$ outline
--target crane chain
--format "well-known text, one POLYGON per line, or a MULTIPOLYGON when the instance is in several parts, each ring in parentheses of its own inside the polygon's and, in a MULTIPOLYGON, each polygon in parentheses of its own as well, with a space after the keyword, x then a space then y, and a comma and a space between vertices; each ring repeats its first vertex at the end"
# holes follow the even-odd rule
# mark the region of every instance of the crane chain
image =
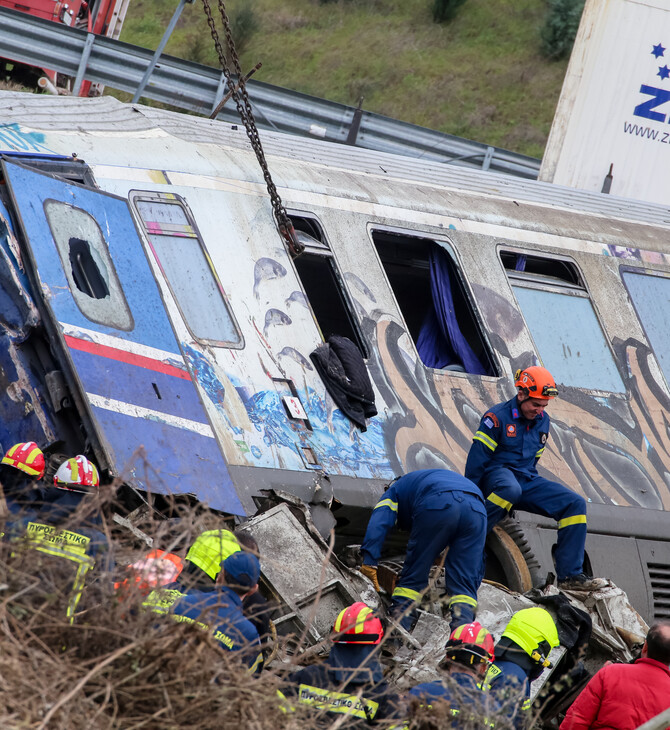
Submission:
POLYGON ((262 171, 273 209, 273 215, 280 233, 285 241, 292 256, 296 257, 304 251, 304 245, 298 241, 293 225, 284 207, 268 168, 247 90, 235 46, 230 23, 223 0, 218 0, 218 7, 221 17, 231 61, 238 80, 235 84, 231 76, 233 76, 221 43, 209 0, 202 0, 208 24, 222 70, 227 82, 228 89, 236 107, 262 171))

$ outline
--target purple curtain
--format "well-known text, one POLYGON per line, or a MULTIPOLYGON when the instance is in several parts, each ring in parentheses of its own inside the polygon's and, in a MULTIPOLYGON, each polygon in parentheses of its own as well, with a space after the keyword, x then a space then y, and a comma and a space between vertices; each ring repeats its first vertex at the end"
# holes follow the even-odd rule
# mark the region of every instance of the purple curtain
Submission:
POLYGON ((461 365, 467 373, 486 375, 486 370, 482 365, 460 330, 455 314, 448 254, 436 245, 430 252, 430 272, 433 307, 428 313, 422 325, 417 342, 417 349, 422 360, 426 366, 441 369, 451 365, 461 365))

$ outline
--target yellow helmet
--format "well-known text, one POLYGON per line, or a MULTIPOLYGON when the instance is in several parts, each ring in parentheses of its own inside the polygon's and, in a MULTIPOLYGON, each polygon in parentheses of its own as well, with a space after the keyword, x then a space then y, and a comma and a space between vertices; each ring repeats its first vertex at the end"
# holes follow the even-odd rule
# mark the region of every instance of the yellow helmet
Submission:
POLYGON ((540 607, 533 607, 518 611, 513 615, 503 633, 501 637, 506 637, 520 646, 531 658, 534 653, 543 648, 546 650, 538 652, 545 657, 550 649, 560 646, 557 628, 553 618, 548 611, 540 607), (542 642, 548 643, 549 649, 541 646, 542 642))
POLYGON ((231 530, 220 529, 207 531, 198 536, 188 551, 186 559, 198 567, 214 581, 221 569, 221 563, 228 557, 241 549, 239 542, 231 530))

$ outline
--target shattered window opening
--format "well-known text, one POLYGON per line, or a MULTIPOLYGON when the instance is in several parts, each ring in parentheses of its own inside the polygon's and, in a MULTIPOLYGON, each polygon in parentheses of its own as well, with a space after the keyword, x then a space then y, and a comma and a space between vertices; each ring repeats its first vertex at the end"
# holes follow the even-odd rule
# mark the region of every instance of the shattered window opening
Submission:
POLYGON ((91 253, 90 245, 87 241, 72 237, 69 242, 70 250, 69 258, 72 268, 72 272, 75 283, 82 292, 93 298, 102 299, 109 295, 109 290, 101 273, 91 253))
POLYGON ((73 299, 84 316, 91 321, 125 331, 133 329, 134 321, 100 226, 93 216, 85 210, 60 201, 49 199, 44 202, 45 216, 52 234, 73 299))
POLYGON ((448 244, 423 237, 377 230, 372 230, 371 236, 407 327, 421 359, 427 367, 458 372, 466 372, 497 377, 499 372, 469 291, 448 244), (435 303, 434 294, 439 299, 435 303))
MULTIPOLYGON (((511 287, 532 338, 541 363, 552 373, 560 390, 561 385, 589 390, 624 394, 626 390, 608 341, 577 266, 572 262, 551 257, 529 256, 522 254, 510 254, 525 257, 518 265, 525 267, 531 259, 533 272, 529 276, 522 270, 505 268, 511 287)), ((501 252, 501 258, 508 252, 501 252)))
POLYGON ((172 293, 186 325, 195 339, 199 342, 221 347, 243 347, 243 340, 231 311, 224 291, 194 220, 184 201, 174 194, 135 192, 129 195, 138 214, 153 254, 172 293))
POLYGON ((344 286, 341 275, 322 229, 316 220, 302 216, 290 215, 299 241, 305 245, 305 251, 294 260, 296 271, 313 313, 322 338, 324 342, 332 335, 343 335, 355 343, 365 359, 369 356, 368 349, 357 322, 353 314, 353 307, 344 286))

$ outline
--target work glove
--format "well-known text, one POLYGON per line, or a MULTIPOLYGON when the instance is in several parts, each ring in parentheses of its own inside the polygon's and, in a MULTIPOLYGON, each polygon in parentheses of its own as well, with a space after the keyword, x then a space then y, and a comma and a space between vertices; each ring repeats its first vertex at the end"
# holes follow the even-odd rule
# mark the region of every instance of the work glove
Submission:
POLYGON ((376 591, 380 593, 381 589, 377 575, 377 566, 367 565, 363 564, 359 569, 361 573, 369 579, 372 583, 376 591))

